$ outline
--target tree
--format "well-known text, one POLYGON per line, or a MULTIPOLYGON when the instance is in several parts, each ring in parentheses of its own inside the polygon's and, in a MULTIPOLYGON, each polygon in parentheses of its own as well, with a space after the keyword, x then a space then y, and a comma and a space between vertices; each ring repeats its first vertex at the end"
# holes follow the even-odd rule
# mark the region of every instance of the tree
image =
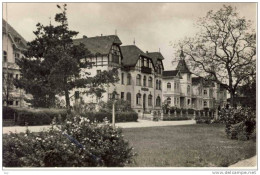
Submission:
POLYGON ((254 30, 251 30, 251 21, 249 21, 244 18, 239 17, 235 9, 231 6, 224 6, 216 12, 209 11, 205 17, 198 20, 198 25, 201 30, 194 38, 185 39, 179 43, 181 49, 191 64, 192 72, 197 75, 203 75, 218 83, 227 89, 231 96, 231 105, 233 105, 233 99, 238 87, 242 85, 245 79, 249 76, 256 74, 256 35, 254 30))
POLYGON ((73 39, 79 32, 69 30, 66 11, 68 6, 65 3, 62 7, 58 5, 57 6, 61 11, 61 13, 57 13, 54 20, 60 25, 54 26, 52 24, 45 26, 39 23, 36 25, 37 29, 34 33, 36 37, 34 40, 28 43, 28 50, 24 53, 25 57, 18 61, 17 65, 21 68, 22 78, 15 82, 16 86, 23 88, 29 93, 33 95, 32 104, 37 107, 49 107, 55 105, 55 95, 65 95, 66 107, 70 109, 70 90, 77 88, 83 88, 88 87, 93 90, 90 92, 94 93, 93 89, 100 91, 103 89, 102 84, 107 84, 117 82, 117 71, 115 70, 104 72, 103 79, 99 79, 99 83, 93 87, 93 81, 98 77, 88 77, 88 73, 81 70, 87 68, 91 68, 91 64, 89 62, 81 63, 79 59, 87 57, 90 54, 83 44, 77 45, 73 45, 73 39))

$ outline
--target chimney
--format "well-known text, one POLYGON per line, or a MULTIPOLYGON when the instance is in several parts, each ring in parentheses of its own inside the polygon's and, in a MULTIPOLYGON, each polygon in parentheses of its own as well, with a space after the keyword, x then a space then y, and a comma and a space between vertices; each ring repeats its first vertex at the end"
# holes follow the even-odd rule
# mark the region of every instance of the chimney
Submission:
POLYGON ((87 38, 87 36, 85 35, 83 35, 83 38, 87 38))
POLYGON ((101 34, 101 38, 103 35, 104 34, 101 34))
POLYGON ((148 54, 148 51, 146 51, 146 54, 148 54))

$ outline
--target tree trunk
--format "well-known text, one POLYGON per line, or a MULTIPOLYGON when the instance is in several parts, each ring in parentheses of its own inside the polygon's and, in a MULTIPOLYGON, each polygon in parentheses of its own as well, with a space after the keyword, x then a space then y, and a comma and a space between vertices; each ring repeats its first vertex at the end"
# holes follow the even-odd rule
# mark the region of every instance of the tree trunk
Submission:
POLYGON ((67 78, 65 75, 64 80, 64 90, 65 94, 66 108, 70 110, 70 104, 69 91, 67 87, 67 78))
POLYGON ((230 96, 231 94, 230 99, 230 106, 233 107, 234 106, 234 102, 235 92, 234 91, 230 91, 230 96))

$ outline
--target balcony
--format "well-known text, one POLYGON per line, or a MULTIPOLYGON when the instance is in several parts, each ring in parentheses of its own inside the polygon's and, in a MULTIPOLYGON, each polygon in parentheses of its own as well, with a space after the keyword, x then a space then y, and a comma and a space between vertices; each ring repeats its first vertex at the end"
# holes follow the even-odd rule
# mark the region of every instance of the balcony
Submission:
POLYGON ((141 72, 144 73, 151 74, 152 73, 152 69, 151 68, 142 66, 141 68, 141 72))

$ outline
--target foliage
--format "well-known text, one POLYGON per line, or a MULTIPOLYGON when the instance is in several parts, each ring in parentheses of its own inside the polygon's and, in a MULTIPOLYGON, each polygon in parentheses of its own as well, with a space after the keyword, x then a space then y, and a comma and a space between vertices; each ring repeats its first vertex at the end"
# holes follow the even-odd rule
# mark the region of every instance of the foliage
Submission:
POLYGON ((196 123, 199 124, 203 123, 208 124, 212 123, 213 118, 209 116, 204 116, 200 115, 202 116, 196 116, 195 119, 196 123))
POLYGON ((192 71, 194 73, 201 76, 205 76, 210 79, 218 83, 228 90, 231 96, 231 107, 233 104, 233 99, 239 86, 243 85, 244 81, 248 76, 252 76, 256 74, 256 34, 254 30, 251 30, 251 22, 242 17, 240 17, 236 11, 236 9, 231 6, 224 6, 216 12, 209 11, 205 17, 200 19, 197 26, 199 26, 200 30, 196 37, 186 39, 178 44, 188 60, 191 65, 192 71))
POLYGON ((187 117, 179 117, 167 116, 163 116, 163 121, 174 121, 187 120, 191 120, 187 117))
POLYGON ((60 128, 55 124, 46 132, 32 133, 28 131, 24 134, 11 133, 10 135, 3 135, 3 166, 6 167, 95 167, 99 166, 110 167, 121 167, 131 163, 134 154, 127 141, 124 140, 121 129, 113 129, 111 125, 106 122, 102 124, 92 123, 85 117, 70 115, 65 122, 60 128))
POLYGON ((67 113, 67 111, 63 109, 43 108, 37 109, 17 108, 4 107, 3 114, 4 118, 13 119, 15 115, 15 123, 22 126, 27 125, 31 126, 34 125, 49 125, 54 118, 60 118, 60 120, 64 121, 66 117, 67 113))
POLYGON ((226 128, 225 130, 227 135, 230 139, 235 139, 248 140, 254 131, 256 127, 256 115, 255 111, 249 108, 236 107, 238 108, 234 108, 224 109, 221 111, 219 116, 221 121, 225 122, 226 128))
MULTIPOLYGON (((131 112, 134 110, 131 108, 131 104, 129 103, 130 102, 122 99, 118 99, 120 100, 116 100, 115 105, 115 111, 122 111, 127 112, 131 112)), ((99 110, 99 111, 106 112, 112 112, 113 100, 109 100, 108 102, 102 102, 104 101, 99 102, 98 106, 99 110)))

